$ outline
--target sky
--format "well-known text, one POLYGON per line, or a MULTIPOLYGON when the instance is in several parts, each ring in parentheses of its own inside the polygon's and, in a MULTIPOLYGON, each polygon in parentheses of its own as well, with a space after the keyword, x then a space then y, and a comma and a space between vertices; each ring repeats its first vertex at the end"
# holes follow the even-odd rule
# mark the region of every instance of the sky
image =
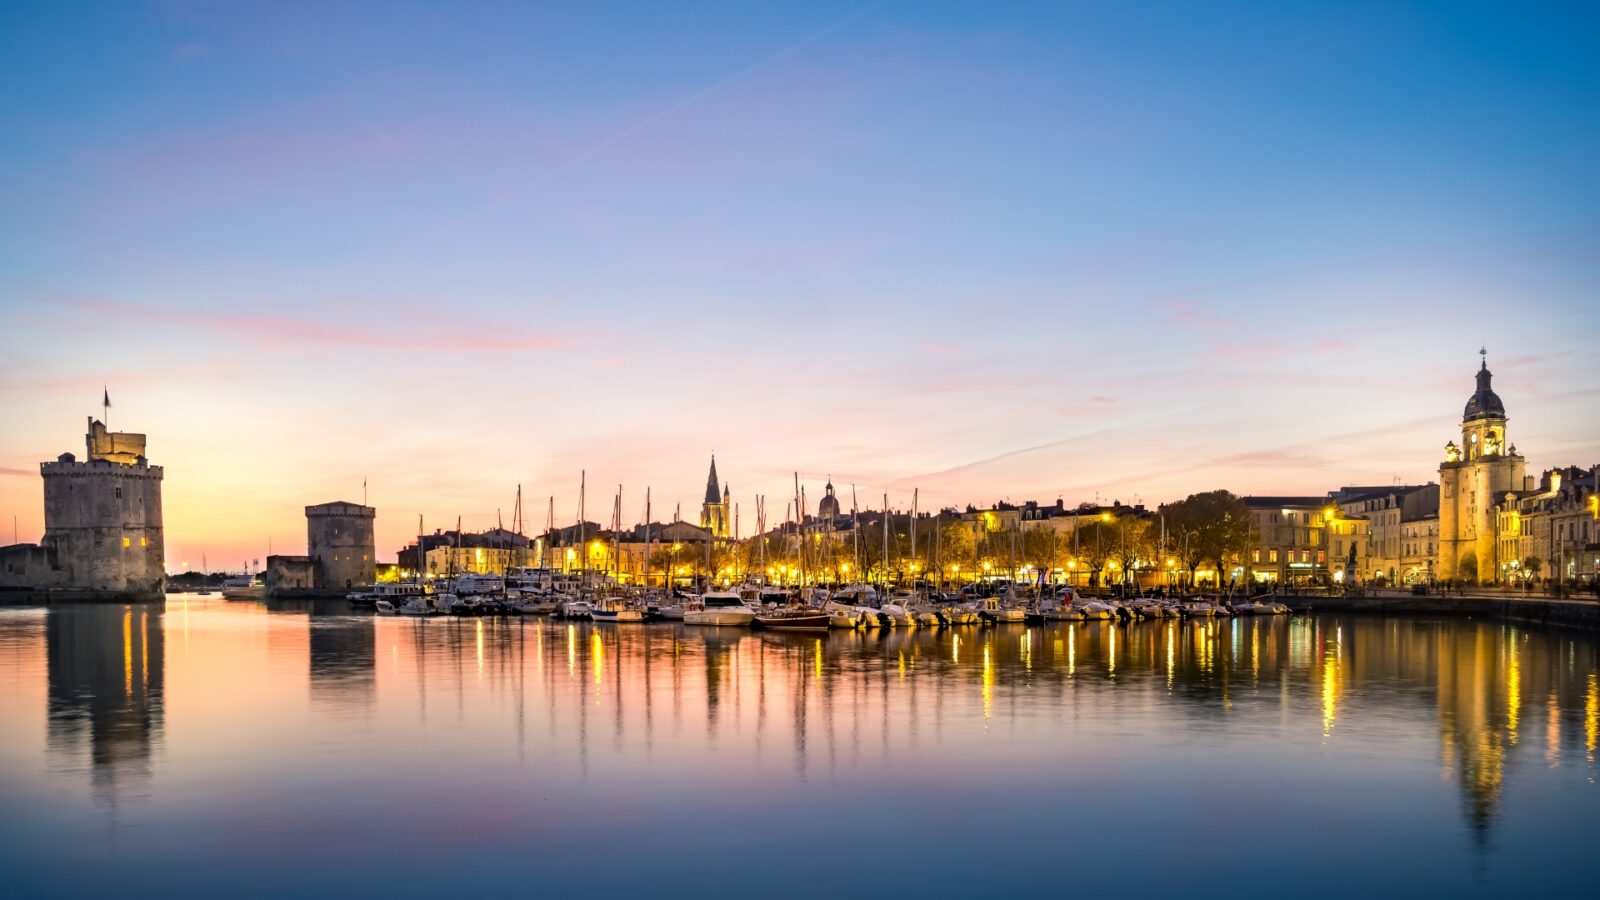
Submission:
POLYGON ((520 484, 528 531, 575 521, 580 472, 588 479, 588 519, 606 522, 619 484, 627 521, 641 519, 648 486, 656 519, 697 518, 712 453, 750 534, 760 493, 773 525, 801 477, 812 508, 828 477, 863 507, 985 504, 1000 500, 1161 502, 1220 487, 1242 494, 1320 494, 1336 486, 1435 480, 1484 348, 1528 469, 1600 462, 1600 303, 1600 9, 1591 4, 814 3, 5 3, 0 12, 0 507, 23 542, 43 532, 40 462, 82 448, 83 424, 110 391, 110 427, 149 434, 150 461, 163 466, 168 569, 224 567, 305 548, 304 505, 363 497, 378 509, 378 558, 389 559, 418 528, 508 525, 520 484))

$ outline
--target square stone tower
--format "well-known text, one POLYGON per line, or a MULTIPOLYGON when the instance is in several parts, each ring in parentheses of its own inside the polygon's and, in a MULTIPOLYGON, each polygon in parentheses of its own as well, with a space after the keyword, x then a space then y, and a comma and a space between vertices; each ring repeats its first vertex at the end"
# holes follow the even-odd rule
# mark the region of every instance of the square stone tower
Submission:
POLYGON ((314 587, 318 590, 351 590, 371 585, 376 579, 374 524, 375 508, 347 502, 332 502, 305 507, 308 525, 308 552, 314 567, 314 587))

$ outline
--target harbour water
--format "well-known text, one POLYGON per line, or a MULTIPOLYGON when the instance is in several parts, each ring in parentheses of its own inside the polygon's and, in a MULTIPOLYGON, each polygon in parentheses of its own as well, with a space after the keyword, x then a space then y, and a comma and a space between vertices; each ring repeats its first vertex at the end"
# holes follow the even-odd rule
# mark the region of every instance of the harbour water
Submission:
POLYGON ((1596 634, 1475 620, 1334 615, 789 635, 675 625, 597 625, 537 619, 404 619, 174 595, 164 604, 0 609, 0 870, 8 896, 439 896, 491 891, 544 896, 985 896, 1011 893, 1191 896, 1292 895, 1569 896, 1592 891, 1593 845, 1600 833, 1600 691, 1596 634))

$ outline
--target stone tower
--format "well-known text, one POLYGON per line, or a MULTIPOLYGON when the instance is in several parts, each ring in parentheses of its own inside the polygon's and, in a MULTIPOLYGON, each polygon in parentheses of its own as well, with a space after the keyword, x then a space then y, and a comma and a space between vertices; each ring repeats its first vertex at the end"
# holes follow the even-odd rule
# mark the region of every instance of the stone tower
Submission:
POLYGON ((147 438, 142 434, 108 432, 103 423, 90 417, 86 437, 87 460, 78 462, 71 453, 62 454, 55 462, 41 463, 45 504, 45 532, 41 544, 52 558, 53 581, 62 588, 85 591, 110 599, 145 600, 161 599, 165 589, 162 499, 163 468, 149 465, 144 455, 147 438))
POLYGON ((1506 441, 1507 418, 1503 403, 1491 388, 1491 374, 1486 365, 1486 351, 1479 352, 1484 357, 1476 377, 1476 390, 1466 404, 1461 425, 1461 444, 1447 442, 1444 462, 1440 465, 1439 567, 1434 576, 1441 579, 1474 578, 1480 582, 1494 581, 1500 577, 1496 535, 1496 503, 1506 492, 1520 489, 1524 482, 1525 462, 1506 441))
POLYGON ((701 526, 712 533, 715 537, 724 538, 729 536, 728 502, 729 496, 727 490, 719 490, 718 478, 713 455, 711 462, 706 491, 701 513, 700 522, 701 526))
POLYGON ((332 502, 305 507, 308 529, 307 553, 313 563, 313 586, 319 590, 347 590, 372 585, 376 576, 374 525, 375 508, 347 502, 332 502))

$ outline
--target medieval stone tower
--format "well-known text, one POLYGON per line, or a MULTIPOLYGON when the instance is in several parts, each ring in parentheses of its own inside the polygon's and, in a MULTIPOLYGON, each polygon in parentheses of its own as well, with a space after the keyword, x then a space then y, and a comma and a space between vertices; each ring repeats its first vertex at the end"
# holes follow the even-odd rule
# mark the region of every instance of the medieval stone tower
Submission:
POLYGON ((1435 575, 1442 579, 1475 578, 1480 582, 1495 581, 1500 570, 1496 550, 1496 502, 1507 492, 1523 488, 1525 461, 1506 440, 1507 418, 1502 400, 1491 389, 1491 374, 1486 365, 1486 352, 1480 351, 1484 358, 1476 377, 1476 389, 1466 405, 1461 426, 1461 445, 1451 441, 1445 446, 1445 461, 1440 465, 1439 568, 1435 575))
POLYGON ((705 497, 702 508, 700 520, 701 526, 712 533, 714 537, 725 538, 729 536, 729 510, 730 490, 724 485, 720 491, 714 456, 712 456, 705 497))
POLYGON ((67 452, 54 461, 40 464, 44 483, 45 531, 41 545, 50 556, 53 579, 37 578, 40 585, 54 583, 64 588, 86 591, 112 599, 161 599, 165 589, 162 501, 161 497, 162 467, 149 465, 145 456, 146 435, 108 432, 103 423, 90 417, 86 437, 86 460, 80 462, 67 452))
POLYGON ((308 529, 307 553, 313 563, 313 586, 320 590, 346 590, 372 585, 376 576, 374 525, 375 508, 347 502, 332 502, 305 507, 308 529))

